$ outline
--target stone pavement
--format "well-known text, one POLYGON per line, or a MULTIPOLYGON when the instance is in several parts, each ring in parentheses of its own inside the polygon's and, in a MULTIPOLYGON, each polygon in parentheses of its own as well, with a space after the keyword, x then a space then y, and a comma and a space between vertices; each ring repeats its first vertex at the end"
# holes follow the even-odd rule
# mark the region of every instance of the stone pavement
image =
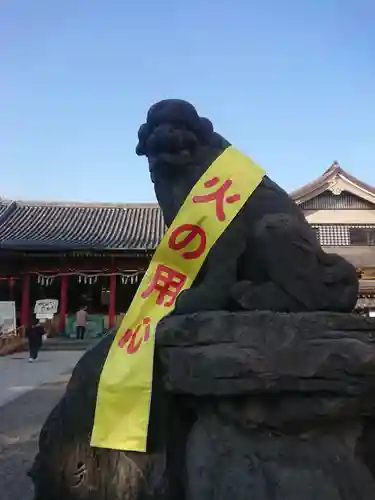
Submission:
POLYGON ((41 352, 40 359, 34 364, 29 364, 27 355, 23 353, 0 359, 0 500, 32 500, 32 483, 26 474, 37 451, 39 431, 49 413, 61 397, 69 379, 71 370, 83 353, 74 351, 65 352, 61 351, 57 352, 41 352))
POLYGON ((41 351, 38 360, 34 363, 28 363, 28 356, 26 352, 16 354, 4 357, 0 357, 0 407, 10 401, 24 393, 37 388, 40 384, 48 382, 53 380, 61 374, 71 370, 82 355, 82 351, 41 351))

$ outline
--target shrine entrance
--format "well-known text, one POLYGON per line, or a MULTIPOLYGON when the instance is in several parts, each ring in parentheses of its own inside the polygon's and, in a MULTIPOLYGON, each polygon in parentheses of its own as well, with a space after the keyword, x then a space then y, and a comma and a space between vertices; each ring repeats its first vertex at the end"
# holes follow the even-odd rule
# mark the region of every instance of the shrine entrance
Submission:
POLYGON ((47 329, 52 336, 63 335, 72 338, 76 338, 76 313, 82 307, 87 307, 88 320, 85 338, 95 338, 102 335, 109 329, 119 327, 122 318, 126 313, 144 274, 144 270, 122 270, 118 269, 114 272, 84 271, 78 270, 53 274, 49 272, 32 272, 16 278, 0 280, 0 301, 14 301, 16 313, 16 326, 28 325, 35 320, 34 308, 37 301, 46 300, 58 300, 58 309, 52 320, 48 320, 46 324, 47 329))

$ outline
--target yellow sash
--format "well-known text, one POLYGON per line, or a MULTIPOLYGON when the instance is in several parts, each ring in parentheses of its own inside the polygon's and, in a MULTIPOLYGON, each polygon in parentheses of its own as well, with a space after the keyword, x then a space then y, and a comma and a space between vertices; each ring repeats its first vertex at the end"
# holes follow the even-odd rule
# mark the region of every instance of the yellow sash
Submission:
POLYGON ((146 273, 114 339, 103 368, 99 382, 93 431, 91 441, 91 446, 112 449, 145 452, 146 447, 151 397, 155 333, 156 326, 160 320, 173 310, 178 294, 190 288, 212 247, 240 210, 264 177, 265 172, 247 157, 230 146, 214 161, 192 190, 157 249, 146 273))

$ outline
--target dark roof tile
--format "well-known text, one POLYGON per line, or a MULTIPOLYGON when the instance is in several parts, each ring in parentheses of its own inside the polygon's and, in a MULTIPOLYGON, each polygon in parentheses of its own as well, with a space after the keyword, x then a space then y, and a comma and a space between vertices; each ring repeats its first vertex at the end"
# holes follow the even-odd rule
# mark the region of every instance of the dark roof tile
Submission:
POLYGON ((0 247, 12 249, 39 249, 44 248, 81 249, 146 250, 151 250, 156 247, 164 234, 165 228, 161 212, 158 206, 154 204, 142 205, 98 205, 43 203, 31 203, 17 202, 14 208, 0 224, 0 247))
POLYGON ((10 204, 11 203, 7 202, 0 201, 0 217, 2 217, 4 215, 10 204))

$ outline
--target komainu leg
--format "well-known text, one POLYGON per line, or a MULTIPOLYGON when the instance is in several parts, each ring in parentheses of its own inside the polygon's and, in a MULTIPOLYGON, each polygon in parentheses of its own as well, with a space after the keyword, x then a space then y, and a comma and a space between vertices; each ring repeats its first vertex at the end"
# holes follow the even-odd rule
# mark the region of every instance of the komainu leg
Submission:
POLYGON ((233 296, 241 308, 249 310, 260 309, 287 312, 329 310, 343 312, 352 310, 356 302, 358 282, 354 267, 339 256, 325 254, 318 243, 312 230, 307 223, 303 224, 299 219, 282 214, 272 214, 262 218, 256 226, 253 243, 256 247, 268 276, 264 283, 238 282, 233 289, 233 296))

